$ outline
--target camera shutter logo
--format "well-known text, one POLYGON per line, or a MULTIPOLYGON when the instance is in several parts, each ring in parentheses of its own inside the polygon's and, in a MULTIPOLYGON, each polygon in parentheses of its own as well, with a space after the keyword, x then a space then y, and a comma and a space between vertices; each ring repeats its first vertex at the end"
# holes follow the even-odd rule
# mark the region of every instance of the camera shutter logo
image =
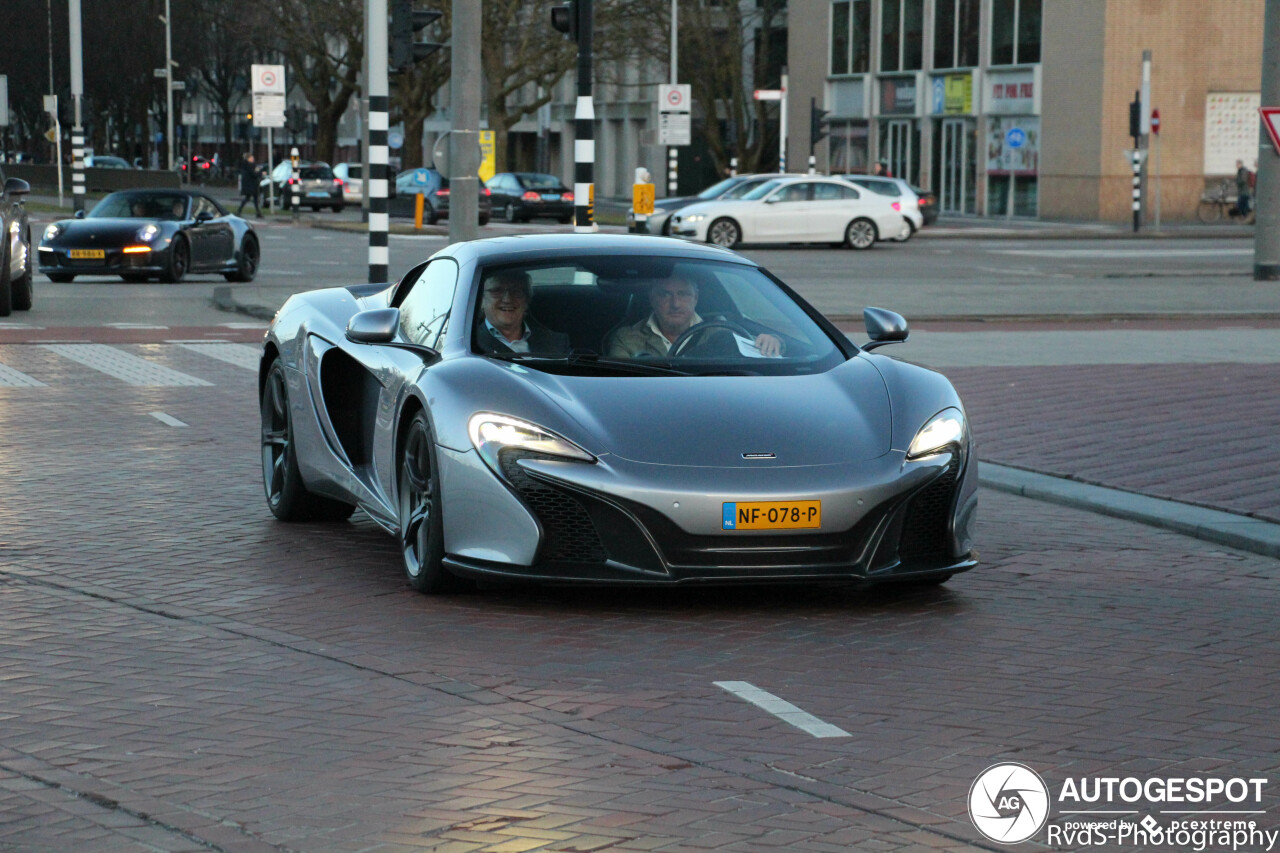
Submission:
POLYGON ((1016 763, 1002 763, 991 766, 976 778, 969 793, 968 808, 972 822, 983 835, 996 842, 1010 844, 1026 841, 1039 832, 1047 820, 1050 800, 1048 790, 1042 778, 1032 768, 1016 763))

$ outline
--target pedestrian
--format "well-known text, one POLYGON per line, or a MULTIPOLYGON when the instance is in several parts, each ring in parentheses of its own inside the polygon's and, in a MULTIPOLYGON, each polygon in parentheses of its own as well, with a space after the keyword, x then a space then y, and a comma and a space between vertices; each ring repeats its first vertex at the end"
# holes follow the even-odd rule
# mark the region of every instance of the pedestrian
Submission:
POLYGON ((241 198, 237 215, 241 214, 247 202, 252 199, 257 217, 262 220, 263 216, 260 205, 260 173, 255 164, 253 153, 246 153, 239 168, 240 178, 240 192, 241 198))
POLYGON ((887 161, 881 160, 876 163, 874 168, 873 175, 882 177, 892 178, 893 176, 888 167, 887 161))
POLYGON ((1236 212, 1241 217, 1247 217, 1250 209, 1250 177, 1251 173, 1242 160, 1237 160, 1236 184, 1237 194, 1236 212))

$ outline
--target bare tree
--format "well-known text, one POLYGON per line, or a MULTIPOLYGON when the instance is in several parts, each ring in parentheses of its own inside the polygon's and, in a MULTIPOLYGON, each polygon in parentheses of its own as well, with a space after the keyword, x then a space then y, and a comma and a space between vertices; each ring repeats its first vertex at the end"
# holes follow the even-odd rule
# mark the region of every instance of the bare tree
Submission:
POLYGON ((199 93, 213 105, 220 119, 224 147, 230 150, 240 102, 248 93, 251 65, 267 56, 270 46, 267 36, 269 29, 264 7, 258 4, 229 3, 224 0, 179 0, 185 13, 180 17, 178 3, 174 4, 175 20, 175 53, 181 48, 187 77, 198 84, 199 93))
POLYGON ((317 120, 316 159, 332 161, 335 151, 338 126, 358 85, 364 53, 364 0, 274 0, 273 9, 274 28, 281 36, 278 46, 290 70, 289 79, 300 88, 315 111, 317 120))
MULTIPOLYGON (((401 157, 403 170, 423 166, 423 122, 436 111, 435 99, 450 79, 450 50, 441 50, 414 64, 411 69, 393 75, 391 79, 391 122, 402 121, 404 128, 404 140, 401 157)), ((447 42, 451 29, 451 0, 433 0, 419 7, 442 12, 436 35, 441 43, 447 42)))

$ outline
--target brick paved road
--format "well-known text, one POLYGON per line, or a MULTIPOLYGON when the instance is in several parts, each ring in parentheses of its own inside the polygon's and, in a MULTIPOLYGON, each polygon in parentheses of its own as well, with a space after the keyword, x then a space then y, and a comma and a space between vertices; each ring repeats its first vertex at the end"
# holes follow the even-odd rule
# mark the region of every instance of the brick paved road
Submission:
MULTIPOLYGON (((189 346, 116 342, 117 350, 211 385, 134 387, 35 343, 0 345, 0 361, 45 386, 0 388, 0 431, 16 440, 0 450, 0 850, 418 850, 461 851, 987 849, 964 814, 974 775, 1001 758, 1027 762, 1053 783, 1087 774, 1275 776, 1280 730, 1274 719, 1278 563, 1130 524, 984 492, 981 568, 934 592, 864 593, 798 590, 616 591, 497 589, 443 600, 414 595, 401 579, 390 539, 368 522, 295 526, 272 522, 260 494, 252 371, 189 346), (815 739, 712 685, 723 680, 749 681, 852 733, 852 738, 815 739), (150 414, 158 411, 190 425, 170 428, 150 414)), ((995 373, 956 371, 988 448, 1024 448, 986 409, 1026 407, 1005 397, 995 373)), ((1029 424, 1056 413, 1083 430, 1090 418, 1060 409, 1072 398, 1038 373, 1012 380, 1043 386, 1026 415, 1029 424)), ((1275 778, 1266 787, 1264 825, 1277 826, 1275 778)))

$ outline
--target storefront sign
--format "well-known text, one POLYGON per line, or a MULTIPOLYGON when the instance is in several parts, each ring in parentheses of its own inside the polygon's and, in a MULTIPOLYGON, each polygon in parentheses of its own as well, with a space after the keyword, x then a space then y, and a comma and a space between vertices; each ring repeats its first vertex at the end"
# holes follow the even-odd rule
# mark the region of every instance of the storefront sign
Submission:
POLYGON ((933 91, 932 112, 936 115, 969 115, 973 113, 973 73, 939 75, 933 78, 933 91))
POLYGON ((986 79, 986 112, 997 114, 1035 114, 1036 88, 1035 71, 1027 70, 998 73, 988 72, 986 79))
POLYGON ((1210 92, 1206 98, 1205 123, 1204 175, 1235 175, 1236 161, 1241 159, 1249 169, 1258 155, 1261 96, 1256 92, 1210 92))
POLYGON ((880 115, 915 115, 917 110, 917 96, 918 88, 915 76, 907 78, 890 78, 880 80, 880 115))
POLYGON ((990 116, 988 120, 987 145, 987 174, 992 175, 1007 175, 1030 176, 1037 174, 1040 125, 1040 119, 1036 117, 1008 117, 990 116))

